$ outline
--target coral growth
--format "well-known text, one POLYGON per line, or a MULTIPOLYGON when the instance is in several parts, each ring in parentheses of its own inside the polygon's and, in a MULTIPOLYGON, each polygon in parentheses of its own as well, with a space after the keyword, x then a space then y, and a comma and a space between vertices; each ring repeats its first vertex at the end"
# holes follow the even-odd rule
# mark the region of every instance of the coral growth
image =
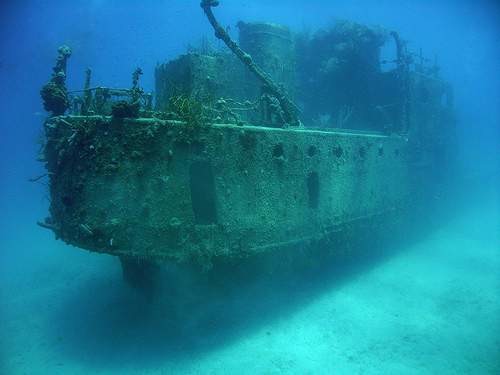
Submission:
POLYGON ((143 73, 141 68, 136 68, 132 75, 132 87, 129 92, 130 92, 130 101, 121 100, 113 104, 111 109, 111 113, 114 118, 135 118, 139 117, 141 106, 141 99, 144 93, 143 89, 139 85, 139 78, 143 73))
POLYGON ((299 90, 301 94, 304 107, 304 118, 314 123, 323 115, 327 115, 334 121, 329 121, 327 125, 339 127, 381 129, 382 123, 379 114, 375 109, 377 105, 385 105, 394 103, 394 99, 391 95, 391 86, 395 80, 391 74, 382 74, 380 68, 380 48, 388 38, 388 31, 377 27, 370 27, 347 21, 338 21, 329 28, 320 30, 310 36, 306 34, 300 35, 296 41, 298 60, 299 90), (386 86, 388 91, 382 92, 379 88, 385 90, 386 86))
POLYGON ((67 60, 71 55, 71 49, 65 45, 58 48, 58 55, 56 63, 53 69, 53 73, 51 79, 47 84, 43 86, 40 92, 45 110, 52 113, 52 115, 56 116, 64 114, 69 107, 70 103, 67 90, 65 85, 67 60))
POLYGON ((113 104, 111 111, 113 117, 122 119, 123 118, 135 118, 139 117, 140 105, 138 101, 130 102, 122 100, 113 104))

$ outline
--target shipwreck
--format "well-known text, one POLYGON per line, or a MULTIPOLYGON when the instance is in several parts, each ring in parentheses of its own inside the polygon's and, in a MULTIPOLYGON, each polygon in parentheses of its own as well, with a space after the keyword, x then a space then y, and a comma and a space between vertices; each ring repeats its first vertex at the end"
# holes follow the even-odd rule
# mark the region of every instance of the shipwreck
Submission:
POLYGON ((278 254, 282 257, 299 252, 303 258, 321 257, 312 249, 320 247, 337 253, 355 238, 365 237, 374 240, 378 234, 395 230, 415 208, 435 195, 450 156, 453 127, 453 98, 451 86, 440 77, 438 63, 410 50, 396 32, 345 21, 311 34, 293 32, 285 26, 269 23, 238 23, 239 43, 235 42, 217 20, 212 10, 219 2, 203 0, 201 6, 224 48, 213 48, 208 42, 156 67, 154 95, 140 88, 141 69, 134 70, 130 87, 121 89, 93 86, 90 68, 83 89, 69 92, 65 84, 70 48, 62 46, 50 80, 40 91, 49 116, 44 124, 45 142, 40 156, 46 166, 50 192, 50 215, 38 224, 53 231, 57 238, 80 248, 120 257, 126 278, 133 282, 148 275, 153 266, 166 262, 189 264, 207 271, 227 262, 234 264, 266 254, 278 254), (390 51, 388 59, 380 51, 390 51))

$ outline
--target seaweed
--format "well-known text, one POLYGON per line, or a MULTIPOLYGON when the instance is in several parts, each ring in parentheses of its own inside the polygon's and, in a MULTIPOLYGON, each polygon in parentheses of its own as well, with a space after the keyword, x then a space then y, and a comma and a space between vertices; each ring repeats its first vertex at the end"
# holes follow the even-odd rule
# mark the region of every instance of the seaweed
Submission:
POLYGON ((206 123, 209 116, 201 100, 194 95, 186 96, 188 95, 178 95, 170 97, 168 107, 168 112, 174 115, 178 120, 182 121, 191 126, 197 127, 206 123))

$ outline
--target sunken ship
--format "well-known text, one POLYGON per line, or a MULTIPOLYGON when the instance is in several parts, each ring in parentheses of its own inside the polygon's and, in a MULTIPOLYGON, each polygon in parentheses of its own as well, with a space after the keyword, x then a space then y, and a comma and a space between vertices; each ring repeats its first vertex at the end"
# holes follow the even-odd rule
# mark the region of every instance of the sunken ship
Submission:
POLYGON ((125 275, 130 281, 153 265, 166 262, 192 265, 207 270, 220 263, 237 263, 266 254, 278 254, 279 258, 298 252, 309 260, 320 256, 310 249, 320 247, 336 254, 360 237, 373 241, 379 233, 390 233, 435 194, 445 173, 453 131, 453 99, 451 86, 440 77, 438 64, 411 50, 395 31, 343 21, 312 34, 291 32, 286 26, 269 23, 238 23, 239 39, 236 43, 212 13, 218 2, 203 0, 201 6, 221 43, 218 49, 206 43, 156 67, 154 94, 143 91, 140 84, 141 69, 134 70, 130 88, 111 88, 92 85, 91 69, 87 70, 84 88, 70 92, 65 85, 70 48, 62 46, 50 79, 40 92, 49 115, 44 124, 45 140, 40 156, 46 167, 50 192, 50 214, 38 224, 53 231, 57 238, 77 247, 120 257, 125 275), (390 51, 391 57, 385 59, 381 51, 390 51))

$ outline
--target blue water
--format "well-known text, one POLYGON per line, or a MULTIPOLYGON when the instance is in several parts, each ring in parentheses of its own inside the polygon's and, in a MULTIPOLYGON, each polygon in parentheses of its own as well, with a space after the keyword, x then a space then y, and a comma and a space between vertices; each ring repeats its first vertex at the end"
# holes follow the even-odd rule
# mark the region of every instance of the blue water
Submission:
POLYGON ((34 223, 47 216, 47 188, 43 183, 32 183, 27 180, 45 172, 42 164, 35 161, 44 116, 38 90, 49 77, 58 45, 69 44, 73 50, 68 69, 68 87, 82 88, 85 67, 92 66, 94 81, 107 86, 128 87, 132 70, 140 65, 144 72, 142 83, 146 90, 154 90, 154 65, 174 57, 212 32, 196 1, 32 1, 2 1, 0 12, 0 374, 412 374, 500 374, 500 362, 500 5, 493 1, 225 1, 215 10, 223 25, 234 25, 239 20, 262 20, 286 24, 297 30, 323 27, 335 19, 347 19, 397 30, 416 47, 422 47, 428 56, 438 55, 443 77, 453 84, 456 99, 460 190, 453 205, 453 213, 414 243, 409 244, 392 256, 368 267, 352 267, 342 278, 323 277, 285 288, 265 283, 242 288, 241 295, 215 295, 212 302, 181 319, 170 301, 148 302, 123 283, 118 262, 110 256, 92 254, 64 244, 34 223))

